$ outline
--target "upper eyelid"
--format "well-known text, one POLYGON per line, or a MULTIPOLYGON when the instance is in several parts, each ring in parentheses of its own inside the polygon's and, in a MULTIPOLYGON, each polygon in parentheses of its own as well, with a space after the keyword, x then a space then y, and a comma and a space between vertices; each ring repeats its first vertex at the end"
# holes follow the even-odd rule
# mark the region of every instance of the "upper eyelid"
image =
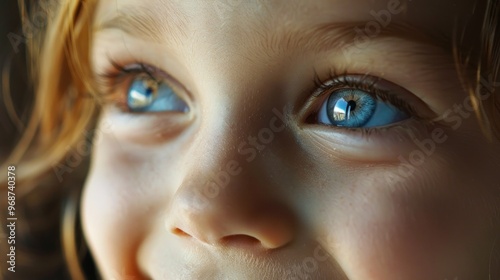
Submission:
POLYGON ((158 83, 165 81, 169 81, 168 84, 174 83, 182 86, 177 80, 170 75, 156 67, 151 66, 144 62, 138 61, 133 63, 127 64, 122 64, 113 59, 108 56, 108 59, 112 69, 108 69, 103 72, 96 74, 96 79, 98 83, 106 89, 104 90, 110 91, 114 90, 117 85, 123 80, 121 79, 131 75, 138 74, 145 74, 158 83))
MULTIPOLYGON (((350 74, 346 72, 342 74, 338 74, 334 71, 329 73, 329 77, 326 81, 322 81, 319 76, 315 76, 315 86, 317 87, 317 91, 323 90, 327 90, 335 86, 347 86, 359 89, 374 90, 383 90, 376 87, 377 82, 381 81, 383 79, 365 74, 350 74), (370 84, 366 83, 365 84, 365 80, 373 80, 370 84), (356 79, 356 77, 360 77, 358 81, 354 81, 350 79, 356 79)), ((320 95, 322 92, 314 92, 314 95, 320 95)))
POLYGON ((121 73, 144 73, 154 79, 155 72, 159 72, 156 69, 142 62, 138 62, 134 64, 130 64, 132 65, 136 65, 139 67, 132 67, 126 68, 131 65, 122 65, 115 61, 111 59, 110 58, 110 62, 115 69, 116 70, 121 73))
POLYGON ((331 72, 329 78, 324 81, 320 80, 319 77, 315 79, 315 89, 312 95, 313 98, 316 98, 326 94, 327 91, 331 91, 327 93, 329 93, 342 88, 352 88, 365 91, 370 94, 374 93, 376 95, 379 93, 389 94, 390 90, 379 87, 375 84, 383 80, 381 78, 364 74, 347 74, 347 73, 340 75, 334 73, 336 72, 331 72), (372 81, 369 83, 365 82, 367 81, 372 81), (353 80, 358 79, 357 82, 353 80))

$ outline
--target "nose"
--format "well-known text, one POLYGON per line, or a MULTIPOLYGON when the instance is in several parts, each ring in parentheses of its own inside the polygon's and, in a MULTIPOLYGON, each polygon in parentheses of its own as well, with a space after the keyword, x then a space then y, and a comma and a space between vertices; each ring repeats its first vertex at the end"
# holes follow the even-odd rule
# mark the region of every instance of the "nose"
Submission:
POLYGON ((290 243, 294 239, 296 219, 294 211, 291 207, 293 198, 289 192, 284 192, 284 188, 273 168, 269 166, 269 158, 275 159, 273 151, 282 149, 283 141, 293 139, 286 129, 286 120, 280 106, 272 107, 281 103, 275 100, 267 100, 266 104, 274 104, 263 106, 259 102, 251 103, 242 95, 233 99, 229 105, 225 92, 216 100, 224 109, 207 106, 188 149, 182 156, 184 173, 170 200, 166 221, 167 230, 178 237, 216 246, 240 246, 269 249, 278 249, 290 243), (241 113, 241 107, 256 113, 249 116, 241 113))
MULTIPOLYGON (((178 190, 173 199, 166 225, 169 231, 181 238, 191 238, 199 242, 216 246, 250 246, 268 249, 277 249, 284 246, 293 240, 294 234, 294 220, 290 210, 282 201, 271 197, 255 184, 265 184, 263 180, 250 180, 242 178, 232 178, 233 183, 227 184, 224 189, 214 190, 219 187, 216 182, 209 180, 204 181, 202 176, 188 178, 178 190)), ((240 174, 243 178, 246 174, 240 174)))

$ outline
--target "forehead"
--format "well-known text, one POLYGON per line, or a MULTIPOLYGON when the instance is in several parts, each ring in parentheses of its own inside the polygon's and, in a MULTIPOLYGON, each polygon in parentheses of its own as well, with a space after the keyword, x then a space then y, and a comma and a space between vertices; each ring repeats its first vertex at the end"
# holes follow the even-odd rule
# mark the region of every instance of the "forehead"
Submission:
POLYGON ((160 24, 171 31, 185 33, 190 28, 197 29, 191 31, 202 32, 199 26, 204 26, 213 36, 231 31, 272 29, 305 27, 330 23, 356 23, 362 27, 362 23, 375 27, 377 23, 382 28, 395 23, 405 23, 433 37, 451 38, 456 30, 464 22, 471 24, 474 14, 478 9, 476 1, 468 0, 461 1, 445 0, 438 1, 432 0, 282 0, 218 0, 214 1, 194 0, 152 0, 148 1, 136 0, 100 0, 98 6, 96 18, 97 25, 120 14, 135 13, 148 13, 160 24))

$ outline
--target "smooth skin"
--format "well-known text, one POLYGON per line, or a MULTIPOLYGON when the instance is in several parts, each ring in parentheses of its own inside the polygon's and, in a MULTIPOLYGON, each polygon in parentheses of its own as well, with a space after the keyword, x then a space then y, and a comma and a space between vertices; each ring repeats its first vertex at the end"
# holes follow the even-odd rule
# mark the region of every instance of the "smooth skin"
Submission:
MULTIPOLYGON (((92 65, 96 74, 113 70, 111 59, 125 65, 140 62, 160 69, 174 90, 189 106, 189 113, 169 112, 132 114, 122 111, 111 102, 103 107, 93 151, 91 169, 85 186, 82 204, 84 234, 104 279, 403 279, 485 279, 498 277, 500 223, 498 207, 500 203, 500 143, 496 140, 490 142, 484 137, 458 78, 449 42, 452 37, 456 18, 474 24, 472 1, 395 1, 339 0, 291 1, 103 0, 98 4, 94 19, 94 44, 92 48, 92 65), (415 114, 403 122, 366 131, 319 124, 312 119, 328 96, 314 97, 316 73, 320 81, 327 82, 332 72, 336 75, 370 74, 400 87, 394 92, 414 108, 415 114), (392 15, 376 28, 374 14, 392 15), (367 27, 371 32, 366 40, 356 29, 367 27)), ((126 96, 130 79, 121 83, 110 93, 117 100, 126 96)))

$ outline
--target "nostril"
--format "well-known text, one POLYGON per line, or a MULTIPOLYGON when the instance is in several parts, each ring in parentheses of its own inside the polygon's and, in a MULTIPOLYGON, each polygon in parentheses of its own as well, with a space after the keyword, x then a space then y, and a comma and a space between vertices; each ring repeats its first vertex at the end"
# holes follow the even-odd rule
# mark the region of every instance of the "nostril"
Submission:
POLYGON ((226 236, 224 237, 220 240, 222 244, 229 245, 252 245, 261 244, 261 243, 258 239, 251 236, 242 234, 237 234, 239 235, 234 235, 226 236))
POLYGON ((181 229, 180 228, 176 228, 172 230, 172 233, 178 236, 185 237, 190 237, 192 236, 181 229))

